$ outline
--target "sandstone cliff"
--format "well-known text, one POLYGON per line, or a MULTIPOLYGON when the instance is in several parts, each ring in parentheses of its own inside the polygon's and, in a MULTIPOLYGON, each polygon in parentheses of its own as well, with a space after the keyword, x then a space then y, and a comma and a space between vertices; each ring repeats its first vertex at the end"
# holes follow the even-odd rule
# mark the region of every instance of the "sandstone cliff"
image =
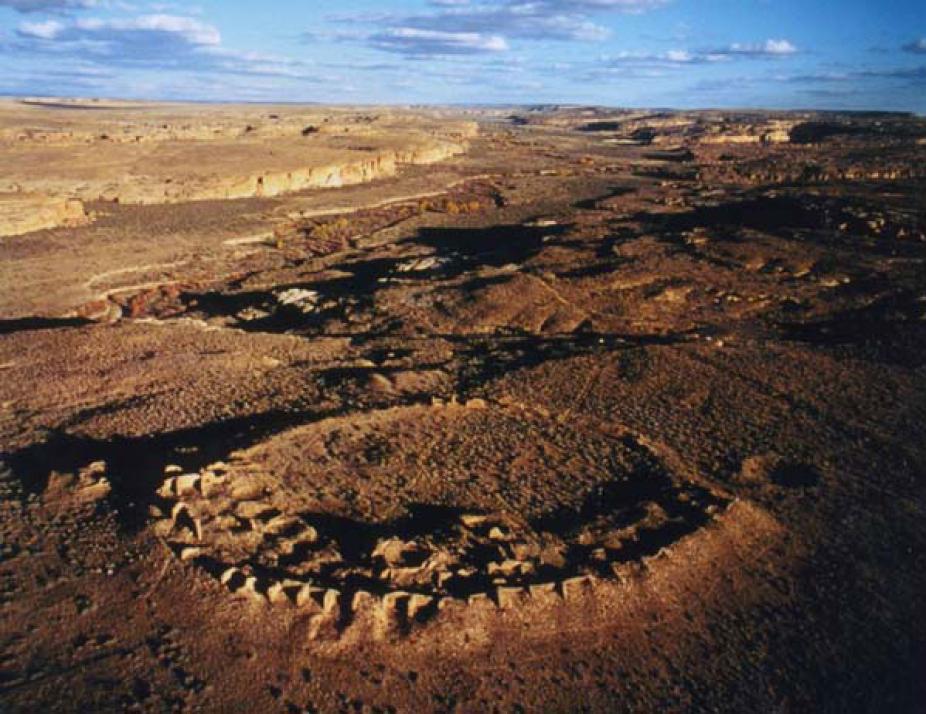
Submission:
POLYGON ((76 199, 64 199, 35 194, 11 193, 13 194, 0 194, 0 236, 17 235, 37 230, 60 227, 73 227, 87 223, 90 219, 81 201, 76 199))

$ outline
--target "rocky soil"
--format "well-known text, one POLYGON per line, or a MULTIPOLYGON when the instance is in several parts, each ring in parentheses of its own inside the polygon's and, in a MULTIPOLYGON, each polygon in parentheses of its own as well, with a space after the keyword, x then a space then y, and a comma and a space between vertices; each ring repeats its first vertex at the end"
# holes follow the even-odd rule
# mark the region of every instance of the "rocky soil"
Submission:
MULTIPOLYGON (((301 186, 195 201, 187 194, 141 205, 88 200, 93 222, 0 239, 0 707, 7 711, 919 711, 924 701, 924 465, 926 461, 926 177, 923 121, 900 115, 658 113, 546 108, 540 111, 404 114, 395 121, 462 144, 431 167, 405 165, 398 135, 394 168, 331 191, 301 186)), ((76 120, 43 104, 51 125, 25 142, 23 152, 98 143, 94 120, 122 145, 168 145, 177 157, 200 142, 249 145, 250 137, 222 133, 245 121, 269 141, 314 141, 324 130, 286 139, 305 116, 234 108, 164 129, 163 117, 193 109, 109 107, 76 120), (130 113, 156 137, 133 142, 113 128, 130 113)), ((365 113, 317 110, 312 125, 366 126, 365 113)), ((3 134, 19 142, 23 127, 9 119, 3 134)))

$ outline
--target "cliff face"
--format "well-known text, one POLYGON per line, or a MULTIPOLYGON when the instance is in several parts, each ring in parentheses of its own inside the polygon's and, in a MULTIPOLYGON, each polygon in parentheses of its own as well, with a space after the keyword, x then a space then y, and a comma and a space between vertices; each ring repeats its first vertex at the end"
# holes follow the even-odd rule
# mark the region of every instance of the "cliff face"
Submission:
POLYGON ((724 130, 713 133, 708 133, 700 137, 700 143, 705 145, 720 144, 773 144, 788 143, 790 139, 790 131, 796 122, 788 120, 768 120, 764 121, 741 121, 733 123, 724 130))
POLYGON ((0 102, 0 197, 7 196, 0 211, 0 235, 8 235, 89 220, 79 202, 107 201, 139 205, 278 196, 303 190, 347 186, 395 176, 402 164, 431 164, 465 152, 470 138, 478 132, 477 123, 421 111, 390 110, 376 113, 347 109, 280 107, 241 108, 156 105, 133 108, 99 108, 91 114, 65 113, 41 102, 0 102))
POLYGON ((0 194, 0 236, 9 236, 22 234, 38 230, 61 227, 73 227, 88 223, 90 219, 81 201, 76 199, 64 199, 45 196, 38 194, 0 194))
POLYGON ((360 159, 347 156, 344 160, 286 170, 256 170, 245 175, 190 176, 180 180, 140 176, 128 182, 108 187, 100 191, 96 198, 131 204, 154 204, 199 200, 271 197, 307 189, 332 188, 363 183, 394 176, 402 164, 430 164, 464 153, 467 147, 466 142, 437 142, 410 150, 383 150, 360 159))

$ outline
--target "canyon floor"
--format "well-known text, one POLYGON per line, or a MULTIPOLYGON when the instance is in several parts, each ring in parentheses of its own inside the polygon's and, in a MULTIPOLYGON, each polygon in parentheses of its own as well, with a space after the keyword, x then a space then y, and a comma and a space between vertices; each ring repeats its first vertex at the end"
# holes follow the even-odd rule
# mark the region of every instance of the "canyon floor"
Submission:
POLYGON ((0 708, 4 711, 479 711, 922 711, 926 703, 926 502, 926 120, 897 114, 624 111, 590 108, 418 109, 157 105, 121 102, 0 102, 0 654, 0 708))

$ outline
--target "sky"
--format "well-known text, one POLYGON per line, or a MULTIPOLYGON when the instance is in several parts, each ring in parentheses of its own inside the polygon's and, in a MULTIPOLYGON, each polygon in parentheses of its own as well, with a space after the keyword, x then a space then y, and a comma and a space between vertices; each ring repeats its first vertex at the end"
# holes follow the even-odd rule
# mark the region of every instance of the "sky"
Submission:
POLYGON ((0 95, 81 96, 207 101, 264 101, 363 104, 587 104, 630 107, 737 107, 902 110, 926 113, 926 0, 479 0, 202 0, 198 2, 148 2, 144 0, 0 0, 0 95))

